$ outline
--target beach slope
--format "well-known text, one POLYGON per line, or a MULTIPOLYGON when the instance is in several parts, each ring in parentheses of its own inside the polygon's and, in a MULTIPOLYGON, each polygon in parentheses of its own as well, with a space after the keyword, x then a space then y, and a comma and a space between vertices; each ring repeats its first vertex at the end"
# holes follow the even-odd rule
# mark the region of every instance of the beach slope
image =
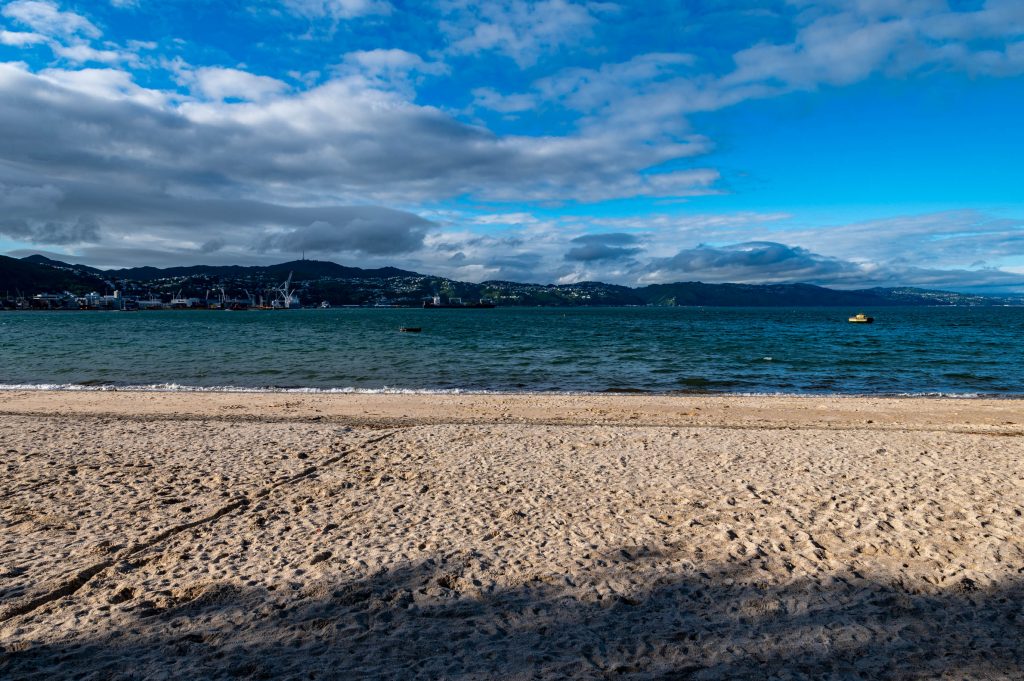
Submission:
POLYGON ((7 678, 578 678, 707 679, 771 676, 794 678, 1020 678, 1024 673, 1024 402, 1013 400, 522 395, 357 395, 20 391, 0 393, 0 676, 7 678))

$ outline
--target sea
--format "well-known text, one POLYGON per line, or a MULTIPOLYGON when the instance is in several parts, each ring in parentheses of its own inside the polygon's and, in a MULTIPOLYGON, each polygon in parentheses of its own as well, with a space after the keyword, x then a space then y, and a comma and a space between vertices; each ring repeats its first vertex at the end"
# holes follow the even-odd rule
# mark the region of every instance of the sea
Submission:
POLYGON ((695 394, 701 393, 831 395, 1021 396, 1024 392, 1024 307, 896 307, 862 311, 875 316, 875 324, 849 324, 846 317, 861 311, 832 308, 724 308, 656 307, 590 308, 497 308, 492 310, 351 308, 270 311, 0 312, 0 387, 77 390, 207 390, 333 392, 533 392, 695 394), (421 327, 421 333, 402 333, 399 327, 421 327))

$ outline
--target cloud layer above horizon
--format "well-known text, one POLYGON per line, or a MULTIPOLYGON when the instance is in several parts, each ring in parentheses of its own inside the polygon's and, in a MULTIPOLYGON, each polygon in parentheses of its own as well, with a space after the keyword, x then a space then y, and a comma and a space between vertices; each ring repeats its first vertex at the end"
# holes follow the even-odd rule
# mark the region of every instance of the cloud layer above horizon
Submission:
POLYGON ((42 251, 99 266, 272 262, 304 253, 359 265, 392 264, 467 280, 504 279, 563 283, 591 279, 631 284, 687 280, 755 282, 803 281, 835 286, 920 285, 967 290, 1024 290, 1024 206, 1006 156, 1024 152, 1012 124, 1024 111, 1024 2, 911 0, 648 3, 500 0, 411 3, 381 0, 259 0, 243 4, 183 2, 14 0, 0 4, 0 250, 17 254, 42 251), (860 183, 826 182, 849 171, 860 183), (842 146, 860 133, 854 153, 842 146), (801 143, 821 152, 809 158, 801 143))

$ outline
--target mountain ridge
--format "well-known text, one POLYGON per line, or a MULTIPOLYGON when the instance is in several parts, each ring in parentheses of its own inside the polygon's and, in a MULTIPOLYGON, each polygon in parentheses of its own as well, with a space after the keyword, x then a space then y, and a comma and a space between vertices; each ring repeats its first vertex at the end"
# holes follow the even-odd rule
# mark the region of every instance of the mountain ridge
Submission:
POLYGON ((836 289, 801 282, 766 284, 679 282, 634 287, 590 281, 567 284, 532 284, 500 280, 471 283, 390 267, 367 269, 342 265, 331 261, 298 260, 268 265, 201 265, 160 268, 146 266, 106 270, 63 262, 39 254, 18 259, 0 255, 0 291, 29 294, 67 290, 79 294, 94 290, 121 288, 127 294, 166 295, 180 289, 197 296, 221 286, 236 291, 260 291, 280 285, 292 272, 292 280, 306 304, 325 302, 342 305, 389 304, 414 305, 435 293, 465 299, 489 298, 501 305, 578 306, 627 305, 759 307, 827 306, 872 307, 900 305, 995 305, 1024 303, 1024 296, 985 296, 911 287, 836 289))

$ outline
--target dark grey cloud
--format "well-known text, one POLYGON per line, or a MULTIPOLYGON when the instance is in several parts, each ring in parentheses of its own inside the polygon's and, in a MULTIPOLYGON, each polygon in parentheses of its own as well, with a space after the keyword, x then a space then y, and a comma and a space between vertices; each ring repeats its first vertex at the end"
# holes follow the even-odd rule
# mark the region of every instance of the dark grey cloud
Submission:
POLYGON ((94 243, 100 241, 100 225, 94 217, 88 216, 79 216, 71 221, 64 221, 13 219, 6 219, 0 218, 0 235, 5 235, 17 239, 31 242, 58 245, 74 245, 86 243, 94 243))
POLYGON ((43 184, 36 186, 27 186, 4 181, 4 177, 0 174, 0 234, 19 240, 57 245, 66 245, 96 242, 100 239, 100 224, 93 215, 59 210, 59 205, 64 197, 63 192, 52 184, 43 184))
MULTIPOLYGON (((0 128, 9 133, 0 137, 0 157, 45 177, 90 177, 112 181, 126 180, 141 188, 168 188, 184 193, 319 195, 381 200, 439 198, 466 193, 499 198, 603 198, 613 196, 673 194, 678 187, 664 187, 639 175, 636 171, 675 158, 708 151, 708 141, 696 138, 658 146, 644 145, 629 135, 502 138, 483 128, 461 123, 438 109, 411 104, 398 93, 358 77, 339 78, 308 91, 263 102, 240 105, 191 102, 177 106, 171 93, 140 89, 124 72, 53 72, 44 77, 0 63, 0 128)), ((681 184, 705 191, 707 177, 678 178, 681 184)))
POLYGON ((100 244, 102 235, 99 224, 91 215, 102 211, 105 221, 120 238, 117 242, 103 244, 114 252, 127 239, 147 251, 156 249, 142 245, 150 239, 167 253, 162 263, 196 262, 194 253, 223 253, 237 261, 239 253, 248 251, 297 253, 303 250, 324 253, 373 254, 402 254, 419 248, 433 223, 412 213, 375 206, 291 206, 240 198, 174 196, 160 191, 140 191, 132 184, 56 180, 42 187, 22 186, 13 183, 26 180, 23 176, 12 177, 0 168, 0 210, 13 217, 0 217, 0 234, 42 245, 71 245, 100 244), (25 197, 46 197, 48 203, 26 206, 25 197), (35 211, 42 219, 22 217, 35 211))
POLYGON ((544 277, 538 277, 538 273, 544 268, 544 258, 540 253, 527 252, 495 256, 488 258, 483 264, 489 274, 488 279, 497 280, 507 280, 537 283, 549 283, 539 280, 544 277))
POLYGON ((516 269, 525 269, 534 267, 540 263, 542 256, 536 253, 521 253, 510 255, 498 256, 490 258, 487 263, 488 266, 516 269))
POLYGON ((497 249, 512 248, 517 248, 527 243, 524 238, 516 236, 504 236, 500 237, 486 236, 480 236, 471 238, 465 241, 463 245, 472 247, 485 246, 497 249))
POLYGON ((100 224, 93 216, 78 216, 74 223, 48 222, 44 223, 41 228, 36 229, 32 239, 45 243, 62 244, 94 243, 100 240, 100 224))
POLYGON ((813 253, 803 248, 771 242, 748 242, 727 246, 717 247, 702 245, 695 248, 682 250, 672 257, 655 259, 648 265, 648 271, 657 275, 658 280, 698 277, 702 280, 713 282, 767 282, 778 281, 831 282, 862 274, 862 269, 853 263, 813 253))
MULTIPOLYGON (((409 253, 420 247, 430 224, 411 213, 366 215, 365 203, 406 205, 456 195, 525 199, 592 199, 640 194, 671 194, 674 188, 644 179, 637 170, 707 149, 707 141, 695 139, 651 146, 627 135, 517 137, 503 138, 482 127, 464 124, 437 109, 415 105, 381 83, 356 76, 340 77, 314 89, 241 105, 183 100, 180 94, 140 88, 128 73, 114 69, 52 70, 37 74, 7 63, 0 66, 0 235, 40 246, 83 246, 91 243, 123 250, 126 241, 145 251, 167 251, 166 264, 189 262, 194 253, 220 253, 236 262, 248 253, 310 250, 332 255, 409 253)), ((704 191, 708 177, 679 178, 678 183, 704 191)))
POLYGON ((570 261, 585 262, 592 262, 602 260, 611 260, 622 259, 632 257, 641 252, 642 248, 626 248, 609 246, 604 244, 588 244, 570 249, 565 255, 565 259, 570 261))
POLYGON ((19 258, 38 253, 53 259, 71 263, 87 265, 104 269, 143 266, 164 267, 177 264, 202 265, 268 265, 278 263, 284 259, 280 253, 269 253, 263 254, 253 251, 226 254, 222 252, 205 253, 197 249, 185 250, 109 245, 98 246, 92 245, 76 249, 77 253, 73 255, 42 249, 17 249, 4 254, 19 258))
POLYGON ((629 245, 637 243, 638 239, 633 235, 625 233, 585 234, 572 239, 570 243, 577 245, 565 253, 564 260, 587 263, 604 260, 619 260, 632 257, 642 252, 642 248, 629 245))
POLYGON ((218 237, 210 239, 200 245, 199 250, 204 253, 213 253, 219 251, 225 247, 226 243, 225 239, 218 237))
POLYGON ((622 232, 615 232, 613 233, 598 233, 582 235, 571 239, 571 243, 580 244, 598 244, 618 246, 628 245, 637 243, 640 240, 635 235, 622 232))
POLYGON ((273 249, 286 252, 308 251, 325 253, 348 252, 358 252, 375 255, 389 255, 406 253, 422 248, 424 236, 433 223, 412 214, 378 207, 350 207, 323 212, 326 219, 317 220, 304 227, 267 237, 262 244, 264 250, 273 249))

